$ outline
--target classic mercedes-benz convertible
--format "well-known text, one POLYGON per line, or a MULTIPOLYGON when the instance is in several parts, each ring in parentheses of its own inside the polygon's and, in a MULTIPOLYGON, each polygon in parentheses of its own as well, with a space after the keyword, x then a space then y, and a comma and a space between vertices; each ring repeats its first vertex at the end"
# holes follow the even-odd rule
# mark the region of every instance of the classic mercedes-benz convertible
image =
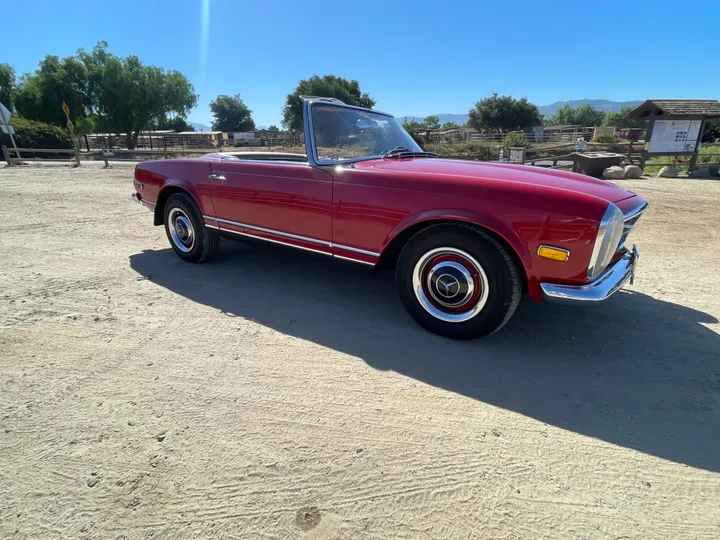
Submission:
POLYGON ((255 238, 379 268, 394 268, 400 299, 411 316, 426 329, 448 337, 466 339, 489 335, 501 328, 512 316, 524 290, 535 300, 587 303, 605 300, 633 278, 638 256, 637 246, 628 246, 625 241, 647 205, 644 199, 609 182, 577 174, 518 165, 443 159, 422 150, 392 115, 341 103, 337 99, 305 96, 303 102, 306 155, 283 153, 211 153, 199 158, 148 161, 135 168, 133 198, 154 212, 154 225, 164 225, 171 246, 180 258, 195 264, 209 259, 218 248, 220 237, 255 238))

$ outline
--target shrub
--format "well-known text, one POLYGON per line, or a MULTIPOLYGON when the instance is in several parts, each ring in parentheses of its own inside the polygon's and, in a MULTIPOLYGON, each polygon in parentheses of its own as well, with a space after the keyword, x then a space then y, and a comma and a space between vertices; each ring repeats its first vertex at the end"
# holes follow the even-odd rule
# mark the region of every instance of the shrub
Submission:
POLYGON ((703 145, 699 152, 698 164, 716 163, 720 161, 720 144, 703 145))
POLYGON ((516 132, 509 132, 504 138, 502 142, 502 146, 506 148, 515 147, 522 147, 526 148, 530 145, 523 132, 516 132))
POLYGON ((498 145, 479 142, 444 142, 442 143, 430 143, 424 148, 428 151, 436 153, 442 157, 453 157, 472 158, 484 161, 495 160, 498 158, 498 145))
MULTIPOLYGON (((72 140, 67 132, 56 126, 19 117, 13 117, 10 122, 16 132, 14 136, 18 147, 23 148, 68 149, 73 147, 72 140)), ((9 135, 0 132, 0 144, 11 147, 11 143, 9 135)))
POLYGON ((425 137, 413 131, 408 131, 408 133, 411 137, 421 148, 421 149, 425 149, 426 143, 425 137))
POLYGON ((616 135, 609 133, 601 133, 594 138, 592 142, 607 144, 619 143, 619 139, 616 135))

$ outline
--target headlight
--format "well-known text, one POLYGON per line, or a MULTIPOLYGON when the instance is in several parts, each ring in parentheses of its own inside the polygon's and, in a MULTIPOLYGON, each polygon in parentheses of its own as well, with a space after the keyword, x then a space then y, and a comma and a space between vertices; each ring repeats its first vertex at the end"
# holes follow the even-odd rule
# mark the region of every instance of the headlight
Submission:
POLYGON ((624 223, 624 214, 616 205, 610 203, 600 223, 593 249, 587 273, 587 278, 591 280, 598 276, 607 266, 610 262, 619 245, 623 233, 624 223))

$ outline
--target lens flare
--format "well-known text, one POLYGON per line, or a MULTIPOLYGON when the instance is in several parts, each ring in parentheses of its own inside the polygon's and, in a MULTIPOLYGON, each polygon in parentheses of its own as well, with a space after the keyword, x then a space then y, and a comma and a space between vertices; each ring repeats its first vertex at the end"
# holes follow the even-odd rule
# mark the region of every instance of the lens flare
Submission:
POLYGON ((201 14, 200 49, 200 73, 201 83, 205 82, 207 67, 209 40, 210 12, 210 0, 201 0, 201 14))

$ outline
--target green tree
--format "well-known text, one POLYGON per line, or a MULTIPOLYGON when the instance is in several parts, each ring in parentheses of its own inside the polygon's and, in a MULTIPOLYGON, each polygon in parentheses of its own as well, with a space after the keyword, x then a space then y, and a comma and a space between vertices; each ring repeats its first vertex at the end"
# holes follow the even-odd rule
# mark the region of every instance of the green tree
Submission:
POLYGON ((632 120, 625 117, 637 107, 625 106, 620 111, 607 113, 604 118, 603 125, 615 127, 620 129, 625 128, 643 128, 647 122, 643 120, 632 120))
POLYGON ((442 125, 442 129, 448 130, 453 129, 457 129, 461 127, 461 126, 454 122, 450 121, 448 122, 447 122, 442 125))
POLYGON ((557 109, 555 113, 547 121, 547 125, 578 125, 586 127, 602 126, 607 114, 603 111, 596 109, 590 104, 581 105, 573 110, 567 102, 557 109))
POLYGON ((474 107, 468 111, 469 118, 468 123, 478 131, 488 130, 502 132, 521 130, 535 126, 542 122, 542 116, 537 107, 525 98, 517 100, 510 96, 500 96, 496 93, 475 103, 474 107))
POLYGON ((21 77, 19 86, 15 96, 15 107, 20 115, 29 119, 65 127, 66 123, 66 118, 62 108, 62 102, 66 103, 70 110, 70 117, 73 122, 83 125, 82 119, 88 115, 92 107, 92 103, 89 94, 89 81, 87 68, 78 58, 71 56, 61 59, 54 55, 46 55, 44 59, 40 61, 38 69, 34 73, 26 74, 21 77))
POLYGON ((276 132, 280 131, 278 127, 274 125, 271 125, 268 127, 268 131, 274 131, 276 132))
POLYGON ((430 129, 437 129, 441 126, 440 125, 439 117, 434 115, 432 116, 425 117, 422 124, 425 128, 430 129))
POLYGON ((605 112, 594 108, 594 107, 588 104, 583 104, 574 109, 574 123, 581 126, 590 127, 601 126, 605 117, 605 112))
POLYGON ((12 111, 14 105, 17 81, 15 71, 12 66, 6 63, 0 63, 0 102, 12 111))
POLYGON ((176 116, 170 118, 166 118, 160 119, 154 127, 158 130, 172 130, 176 132, 191 131, 195 131, 195 128, 191 125, 183 118, 176 116))
POLYGON ((546 123, 549 125, 570 125, 574 124, 575 117, 574 114, 574 109, 571 108, 567 102, 559 107, 553 115, 547 119, 546 123))
POLYGON ((408 121, 406 117, 402 124, 403 128, 411 135, 417 134, 420 131, 425 129, 425 126, 415 120, 408 121))
POLYGON ((328 74, 323 76, 314 75, 308 79, 299 81, 297 88, 287 97, 283 112, 283 126, 292 131, 301 131, 303 127, 303 109, 301 95, 309 95, 323 97, 333 97, 342 101, 346 104, 370 108, 375 105, 375 100, 368 94, 361 91, 358 80, 351 80, 328 74))
POLYGON ((106 42, 99 42, 90 53, 80 50, 78 56, 88 73, 88 95, 97 115, 97 123, 106 131, 125 134, 128 149, 135 149, 140 131, 163 119, 176 116, 183 118, 196 105, 198 97, 195 93, 193 87, 184 75, 174 70, 167 71, 157 66, 143 64, 134 54, 123 58, 115 56, 108 51, 106 42))
POLYGON ((215 130, 230 132, 236 132, 251 131, 255 129, 255 124, 251 116, 251 112, 241 98, 239 93, 234 96, 224 95, 219 95, 215 100, 210 103, 210 109, 215 118, 211 127, 215 130))

